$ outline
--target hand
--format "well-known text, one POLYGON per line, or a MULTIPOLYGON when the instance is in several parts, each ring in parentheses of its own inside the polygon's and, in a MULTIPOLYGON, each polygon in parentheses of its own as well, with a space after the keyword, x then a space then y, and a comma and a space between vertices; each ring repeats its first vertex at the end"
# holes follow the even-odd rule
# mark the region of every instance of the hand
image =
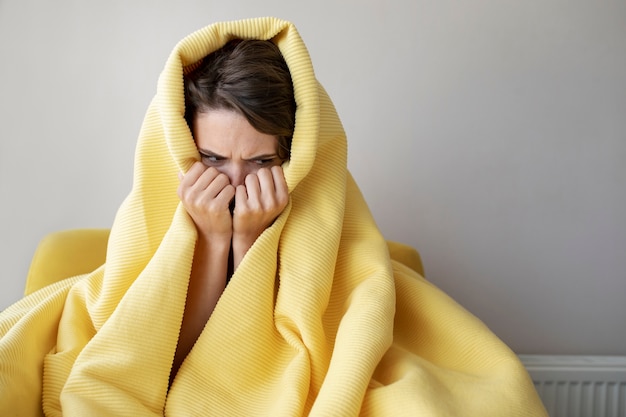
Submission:
POLYGON ((178 195, 185 208, 193 220, 200 236, 208 240, 219 239, 226 240, 230 243, 233 231, 233 221, 229 209, 229 204, 235 195, 235 189, 230 183, 228 176, 220 172, 214 167, 206 167, 202 162, 195 162, 185 175, 181 175, 181 180, 178 190, 178 195))
POLYGON ((282 169, 279 165, 268 168, 261 168, 254 174, 249 174, 245 180, 245 185, 237 186, 235 197, 235 206, 233 216, 233 249, 240 244, 244 245, 246 251, 264 230, 271 225, 286 206, 289 200, 288 190, 282 169))

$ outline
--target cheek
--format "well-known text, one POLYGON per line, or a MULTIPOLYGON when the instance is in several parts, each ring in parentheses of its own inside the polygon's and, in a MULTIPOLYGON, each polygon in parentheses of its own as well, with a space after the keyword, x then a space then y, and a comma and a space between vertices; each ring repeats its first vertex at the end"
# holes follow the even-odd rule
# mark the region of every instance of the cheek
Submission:
POLYGON ((245 172, 245 174, 246 176, 252 174, 257 174, 260 169, 262 168, 261 166, 254 165, 246 167, 245 172))
POLYGON ((237 174, 237 170, 232 168, 231 164, 229 164, 218 162, 219 163, 203 160, 204 166, 208 168, 212 168, 216 170, 220 173, 225 175, 229 178, 229 182, 232 184, 235 179, 236 181, 237 174))
POLYGON ((242 168, 241 173, 241 177, 240 177, 245 183, 245 178, 249 175, 257 175, 259 171, 263 167, 259 166, 250 164, 246 164, 246 166, 242 168))

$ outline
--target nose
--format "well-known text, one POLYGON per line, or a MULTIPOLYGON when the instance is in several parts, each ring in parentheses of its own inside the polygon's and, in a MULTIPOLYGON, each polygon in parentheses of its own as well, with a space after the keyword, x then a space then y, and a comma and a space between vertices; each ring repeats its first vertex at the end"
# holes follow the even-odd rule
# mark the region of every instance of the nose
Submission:
POLYGON ((221 172, 228 176, 231 185, 235 187, 245 184, 245 179, 247 175, 246 169, 238 164, 231 163, 226 167, 222 167, 221 172))

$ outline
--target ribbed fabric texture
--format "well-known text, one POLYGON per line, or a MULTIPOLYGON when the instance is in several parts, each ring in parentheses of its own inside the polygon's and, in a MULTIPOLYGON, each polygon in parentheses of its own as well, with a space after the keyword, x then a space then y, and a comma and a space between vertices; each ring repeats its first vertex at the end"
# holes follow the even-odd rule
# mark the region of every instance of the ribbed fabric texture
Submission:
POLYGON ((332 103, 316 79, 306 48, 292 24, 272 17, 211 25, 187 37, 175 47, 159 79, 157 93, 146 114, 137 146, 133 189, 118 211, 110 237, 106 265, 90 274, 63 281, 32 294, 0 314, 0 415, 5 416, 257 416, 541 416, 545 414, 531 381, 514 354, 478 320, 403 263, 401 250, 393 260, 346 165, 346 138, 332 103), (233 37, 271 39, 280 47, 292 73, 298 110, 290 163, 284 167, 291 198, 288 207, 252 246, 226 288, 204 330, 168 390, 168 380, 179 333, 196 237, 195 227, 177 198, 178 170, 186 171, 199 157, 184 117, 183 75, 188 67, 233 37))

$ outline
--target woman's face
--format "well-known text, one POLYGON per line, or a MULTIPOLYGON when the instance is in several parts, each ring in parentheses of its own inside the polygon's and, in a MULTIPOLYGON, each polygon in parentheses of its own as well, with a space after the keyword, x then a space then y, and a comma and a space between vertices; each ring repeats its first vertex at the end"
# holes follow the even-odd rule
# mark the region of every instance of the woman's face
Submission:
POLYGON ((254 129, 244 116, 234 111, 226 110, 210 110, 203 113, 196 113, 193 122, 193 134, 203 163, 208 167, 214 167, 229 177, 231 185, 236 186, 244 184, 245 177, 249 174, 254 174, 261 168, 279 165, 283 162, 278 155, 278 141, 276 136, 261 133, 254 129))

